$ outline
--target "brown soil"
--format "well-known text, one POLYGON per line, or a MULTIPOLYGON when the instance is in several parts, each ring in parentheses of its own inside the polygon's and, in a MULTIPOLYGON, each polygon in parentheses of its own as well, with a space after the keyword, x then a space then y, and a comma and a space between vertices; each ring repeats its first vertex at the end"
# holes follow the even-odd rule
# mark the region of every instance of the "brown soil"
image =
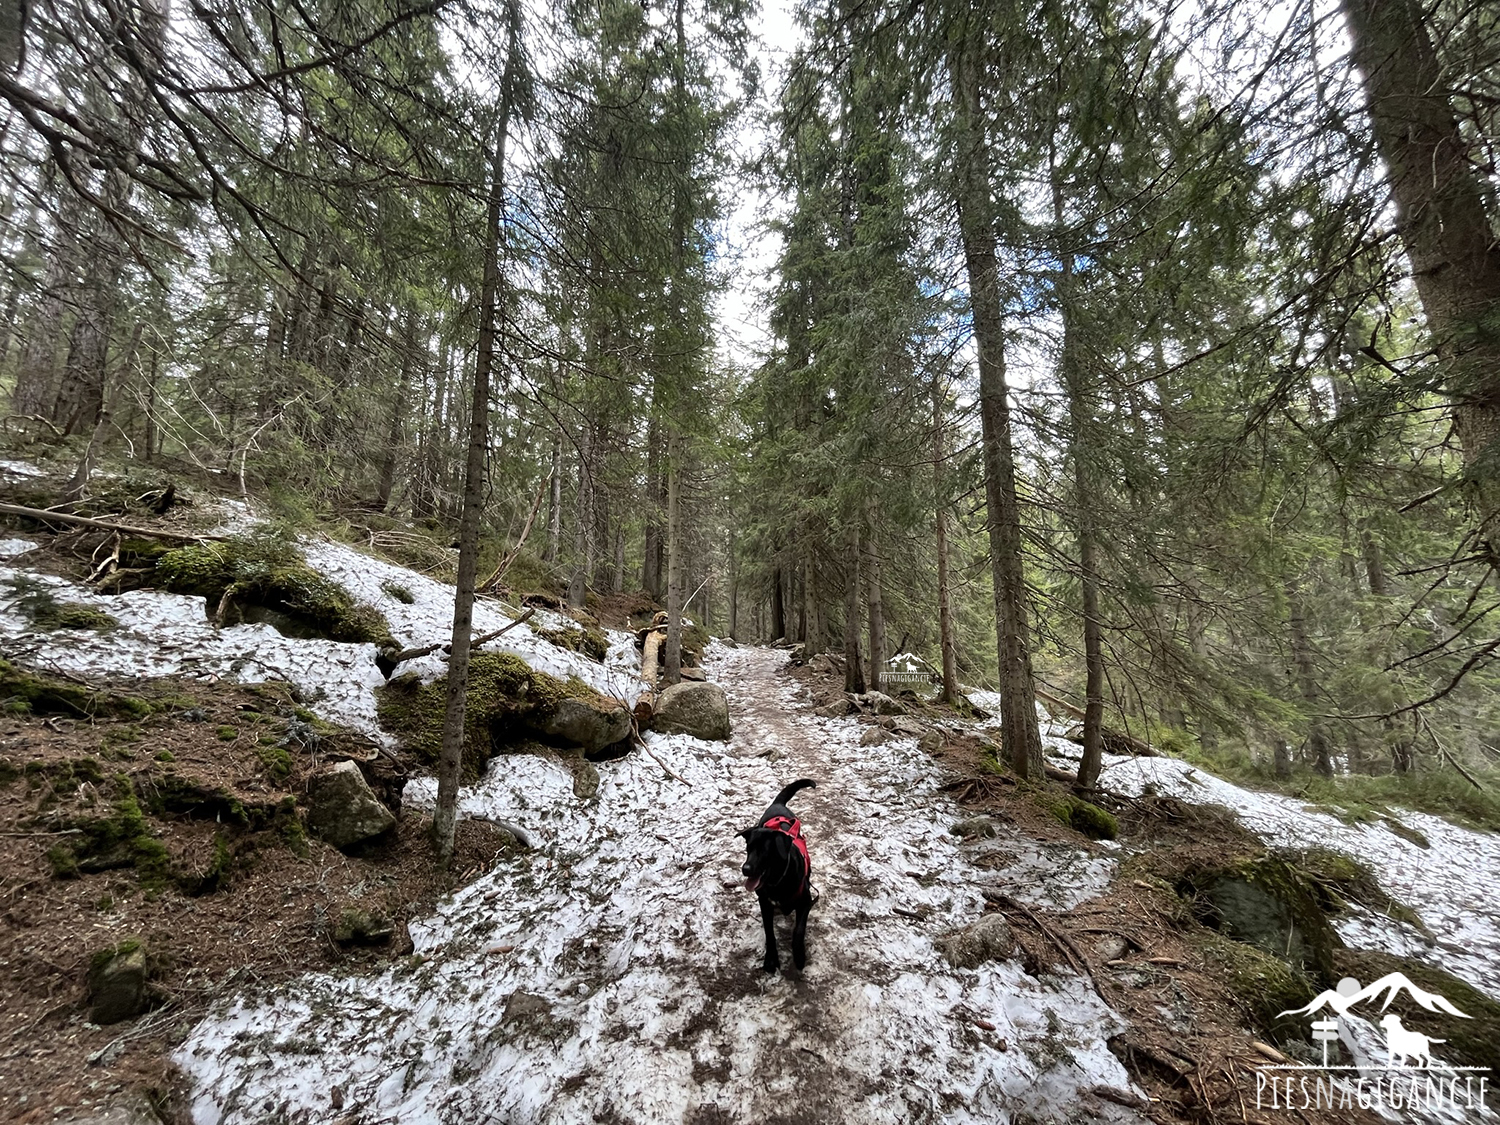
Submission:
MULTIPOLYGON (((404 765, 380 755, 359 734, 317 723, 315 750, 294 742, 278 747, 293 723, 306 723, 285 684, 237 685, 179 680, 95 685, 130 695, 153 708, 144 717, 87 722, 51 716, 0 714, 0 812, 0 1112, 0 1121, 51 1122, 55 1111, 98 1105, 123 1088, 141 1089, 162 1101, 171 1091, 170 1052, 215 1000, 252 982, 269 984, 314 969, 375 970, 385 959, 411 951, 405 921, 428 913, 448 885, 437 871, 423 816, 402 816, 392 839, 359 856, 348 856, 300 832, 300 820, 269 816, 286 797, 302 797, 308 775, 328 759, 356 758, 380 791, 398 793, 404 765), (127 792, 138 796, 146 831, 166 848, 166 871, 135 865, 59 879, 47 853, 81 838, 72 826, 118 815, 118 803, 127 792), (138 1019, 102 1028, 89 1023, 85 980, 92 955, 129 938, 142 939, 160 967, 161 1006, 138 1019), (354 907, 385 916, 395 933, 379 946, 340 945, 332 935, 344 909, 354 907), (205 879, 218 858, 225 885, 203 894, 205 879), (170 803, 151 812, 151 794, 177 795, 170 803)), ((482 822, 461 822, 454 870, 464 882, 488 866, 509 838, 482 822)))

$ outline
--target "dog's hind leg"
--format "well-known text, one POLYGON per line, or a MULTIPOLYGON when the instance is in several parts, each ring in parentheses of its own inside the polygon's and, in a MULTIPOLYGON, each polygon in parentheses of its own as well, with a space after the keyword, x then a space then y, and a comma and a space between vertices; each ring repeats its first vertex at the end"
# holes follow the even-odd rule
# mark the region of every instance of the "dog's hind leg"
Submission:
POLYGON ((804 895, 804 901, 796 907, 795 923, 792 939, 792 953, 794 965, 800 970, 804 967, 806 959, 805 944, 805 931, 811 904, 804 895))
POLYGON ((774 927, 774 907, 770 898, 763 893, 759 898, 765 936, 765 953, 763 968, 768 973, 775 973, 779 971, 779 959, 776 943, 774 927))

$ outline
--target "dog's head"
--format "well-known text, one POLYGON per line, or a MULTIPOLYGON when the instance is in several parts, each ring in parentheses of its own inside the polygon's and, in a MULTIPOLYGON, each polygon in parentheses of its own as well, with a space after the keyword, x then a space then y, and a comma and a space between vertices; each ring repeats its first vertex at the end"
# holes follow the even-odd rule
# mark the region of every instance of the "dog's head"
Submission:
POLYGON ((753 892, 775 884, 792 865, 791 852, 796 849, 790 837, 783 832, 758 826, 742 830, 737 834, 746 840, 747 857, 741 871, 745 877, 745 889, 753 892))

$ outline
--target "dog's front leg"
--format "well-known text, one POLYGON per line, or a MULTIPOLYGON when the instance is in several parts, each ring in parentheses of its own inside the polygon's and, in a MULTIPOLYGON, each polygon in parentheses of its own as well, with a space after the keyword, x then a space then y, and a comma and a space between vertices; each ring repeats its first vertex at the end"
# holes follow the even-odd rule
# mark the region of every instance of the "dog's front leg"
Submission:
POLYGON ((765 936, 765 953, 763 968, 768 973, 776 973, 779 969, 779 960, 774 929, 774 907, 770 898, 762 893, 759 898, 765 936))
POLYGON ((803 901, 799 902, 796 908, 794 929, 792 940, 792 953, 794 964, 800 971, 804 966, 806 960, 805 945, 805 932, 811 903, 804 897, 803 901))

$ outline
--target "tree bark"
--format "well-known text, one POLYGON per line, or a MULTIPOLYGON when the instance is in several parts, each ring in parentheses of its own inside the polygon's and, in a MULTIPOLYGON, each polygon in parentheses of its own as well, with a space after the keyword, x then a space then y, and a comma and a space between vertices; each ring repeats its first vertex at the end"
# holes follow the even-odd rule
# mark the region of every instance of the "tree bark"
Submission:
POLYGON ((1321 706, 1318 696, 1313 652, 1307 631, 1304 604, 1295 583, 1288 582, 1286 587, 1293 660, 1298 687, 1307 711, 1308 721, 1308 747, 1314 763, 1314 769, 1323 777, 1331 777, 1333 772, 1329 744, 1322 720, 1317 716, 1321 706))
POLYGON ((1352 45, 1351 58, 1362 76, 1378 150, 1388 169, 1398 226, 1429 327, 1446 368, 1445 389, 1454 404, 1455 426, 1462 448, 1466 484, 1476 511, 1479 539, 1490 560, 1500 562, 1500 334, 1494 327, 1500 316, 1500 239, 1496 239, 1468 140, 1460 130, 1421 5, 1415 0, 1341 0, 1352 45))
POLYGON ((782 568, 778 565, 772 569, 771 610, 773 640, 785 640, 787 635, 784 593, 784 578, 782 568))
POLYGON ((547 563, 557 562, 560 543, 562 506, 562 439, 560 434, 554 434, 552 442, 548 529, 548 538, 544 558, 547 563))
POLYGON ((944 472, 946 419, 944 405, 945 395, 941 379, 935 375, 932 388, 933 412, 934 519, 935 544, 937 559, 937 584, 942 677, 941 700, 951 705, 957 702, 958 693, 956 663, 956 648, 952 622, 947 520, 947 491, 944 472))
POLYGON ((399 452, 416 361, 418 330, 416 311, 412 306, 407 308, 402 336, 403 349, 396 393, 391 405, 385 445, 374 504, 378 512, 385 512, 389 505, 394 485, 399 452))
POLYGON ((846 560, 846 586, 844 636, 844 661, 845 691, 862 694, 866 689, 860 652, 861 618, 860 573, 860 533, 858 520, 851 520, 848 533, 849 539, 846 560))
POLYGON ((867 586, 869 643, 867 683, 871 689, 881 689, 883 666, 886 655, 887 640, 883 601, 881 562, 875 527, 875 505, 871 500, 866 507, 869 533, 866 539, 868 566, 867 586))
POLYGON ((488 441, 488 401, 497 335, 497 321, 504 311, 501 266, 501 223, 504 206, 506 153, 514 93, 519 76, 520 12, 518 0, 507 0, 505 9, 508 28, 507 48, 487 202, 482 281, 479 299, 479 326, 459 537, 459 551, 443 737, 440 756, 433 833, 441 867, 446 870, 451 863, 455 841, 458 791, 464 745, 466 698, 479 537, 485 492, 484 472, 488 441))
POLYGON ((667 636, 663 660, 663 682, 670 687, 680 681, 683 598, 681 558, 679 438, 674 427, 670 423, 665 462, 667 485, 667 607, 668 618, 667 636))
POLYGON ((950 58, 961 151, 956 154, 959 177, 957 203, 979 369, 979 399, 996 621, 1003 739, 1013 771, 1023 780, 1044 780, 1044 761, 1034 699, 1020 521, 1005 370, 1003 321, 995 234, 989 205, 990 177, 980 98, 981 78, 973 32, 950 58))

